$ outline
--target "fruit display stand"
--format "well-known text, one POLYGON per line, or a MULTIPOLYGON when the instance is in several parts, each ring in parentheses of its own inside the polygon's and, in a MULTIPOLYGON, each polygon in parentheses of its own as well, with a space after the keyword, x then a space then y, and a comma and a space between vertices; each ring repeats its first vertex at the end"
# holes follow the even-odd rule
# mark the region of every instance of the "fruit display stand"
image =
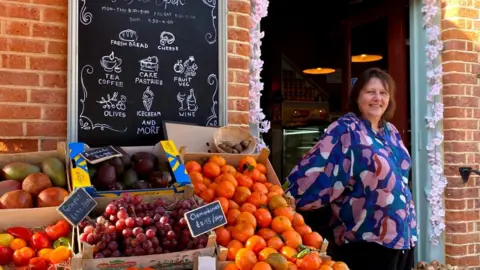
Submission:
POLYGON ((61 142, 57 144, 57 150, 24 153, 2 154, 0 156, 0 193, 0 216, 6 220, 11 220, 10 215, 17 214, 27 216, 41 212, 49 213, 54 212, 56 207, 62 203, 71 190, 69 183, 69 175, 67 171, 65 143, 61 142))
POLYGON ((208 203, 218 200, 226 214, 227 224, 216 229, 218 269, 250 269, 254 267, 261 269, 323 269, 348 269, 345 263, 332 261, 325 253, 328 243, 305 223, 302 216, 294 210, 291 197, 286 196, 274 171, 268 159, 269 151, 264 148, 260 154, 252 155, 213 153, 187 153, 183 155, 185 166, 193 184, 195 194, 208 203))
POLYGON ((182 164, 177 159, 178 153, 177 149, 173 141, 162 141, 154 146, 130 147, 114 147, 115 151, 119 152, 124 156, 120 157, 114 157, 93 165, 84 158, 81 154, 90 150, 99 150, 106 149, 109 147, 91 149, 86 145, 80 142, 69 143, 69 163, 72 185, 73 188, 85 188, 90 195, 95 198, 103 198, 118 197, 123 193, 127 192, 133 195, 152 196, 167 196, 177 193, 183 192, 184 185, 190 183, 189 179, 182 164))
POLYGON ((51 268, 55 265, 65 270, 73 269, 70 266, 70 259, 73 253, 72 251, 74 234, 70 226, 57 211, 55 207, 37 208, 27 213, 18 209, 6 209, 1 211, 0 226, 0 268, 5 270, 18 269, 61 269, 59 268, 51 268))
POLYGON ((198 206, 193 196, 193 186, 186 185, 184 193, 168 195, 132 196, 125 194, 120 198, 95 198, 99 203, 96 208, 96 219, 81 226, 77 232, 77 237, 80 241, 79 252, 72 260, 72 269, 82 270, 107 269, 117 270, 132 269, 193 269, 194 259, 198 256, 215 256, 216 234, 212 232, 193 239, 182 217, 187 208, 192 209, 198 206), (105 225, 104 228, 111 228, 111 232, 104 232, 100 241, 94 241, 91 231, 96 232, 99 224, 108 224, 107 215, 112 225, 105 225), (142 203, 134 200, 142 197, 142 203), (167 249, 182 251, 171 252, 167 249), (122 205, 127 206, 122 211, 122 205), (93 227, 88 229, 88 225, 93 227))

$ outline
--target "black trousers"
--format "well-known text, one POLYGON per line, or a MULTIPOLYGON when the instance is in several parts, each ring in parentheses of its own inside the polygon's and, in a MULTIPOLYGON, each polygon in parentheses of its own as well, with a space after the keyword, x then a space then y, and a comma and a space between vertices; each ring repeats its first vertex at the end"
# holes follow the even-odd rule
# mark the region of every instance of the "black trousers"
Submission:
POLYGON ((375 243, 363 242, 356 243, 350 243, 339 246, 333 244, 329 244, 329 249, 327 254, 331 256, 334 261, 343 261, 349 266, 350 270, 411 270, 414 265, 414 249, 404 250, 393 249, 387 248, 375 243))

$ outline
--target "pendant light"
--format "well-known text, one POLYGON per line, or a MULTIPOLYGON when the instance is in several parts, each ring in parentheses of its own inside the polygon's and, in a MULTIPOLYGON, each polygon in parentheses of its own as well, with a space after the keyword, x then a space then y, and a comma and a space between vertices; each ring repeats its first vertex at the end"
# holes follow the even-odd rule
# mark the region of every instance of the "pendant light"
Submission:
POLYGON ((355 63, 362 63, 379 61, 380 60, 384 58, 380 55, 368 54, 359 54, 361 55, 356 55, 352 56, 352 62, 355 63))
POLYGON ((311 75, 318 75, 334 73, 335 71, 335 69, 329 68, 324 68, 319 67, 315 68, 307 69, 303 70, 303 73, 311 75))

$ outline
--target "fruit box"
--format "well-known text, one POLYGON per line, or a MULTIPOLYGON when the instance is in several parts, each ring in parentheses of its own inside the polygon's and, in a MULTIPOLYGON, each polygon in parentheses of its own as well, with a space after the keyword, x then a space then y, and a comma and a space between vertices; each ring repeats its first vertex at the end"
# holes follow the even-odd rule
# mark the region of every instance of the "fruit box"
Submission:
MULTIPOLYGON (((62 161, 65 167, 65 171, 68 172, 68 165, 66 161, 66 151, 65 142, 57 142, 57 150, 45 151, 34 152, 16 153, 0 154, 0 167, 3 167, 7 164, 13 162, 25 162, 37 165, 41 164, 44 159, 53 157, 57 158, 62 161)), ((14 220, 9 216, 25 216, 35 215, 40 212, 50 213, 51 212, 56 212, 56 207, 46 207, 42 208, 33 208, 11 209, 0 209, 0 225, 2 225, 2 222, 14 220)), ((71 193, 71 189, 69 177, 69 173, 66 173, 67 185, 67 191, 71 193)), ((40 219, 39 222, 43 222, 40 219)), ((43 215, 37 216, 38 217, 43 215)))
MULTIPOLYGON (((167 270, 174 269, 193 269, 195 259, 199 256, 215 256, 216 236, 213 231, 209 233, 208 240, 206 247, 201 249, 191 250, 170 253, 151 255, 95 259, 93 257, 93 246, 86 244, 82 244, 78 241, 80 253, 76 254, 72 260, 72 269, 84 269, 93 270, 98 269, 121 270, 131 267, 143 268, 148 267, 158 270, 163 269, 167 270)), ((184 193, 179 193, 167 195, 142 195, 144 201, 149 202, 161 198, 168 200, 173 200, 181 198, 189 198, 194 196, 192 185, 186 185, 184 193)), ((96 213, 103 213, 106 205, 117 198, 111 197, 99 197, 95 198, 98 204, 95 209, 96 213)), ((77 241, 80 237, 80 233, 77 228, 77 241)))
POLYGON ((190 179, 187 174, 184 165, 179 161, 178 156, 179 154, 175 145, 172 140, 162 141, 154 146, 128 147, 121 147, 127 154, 132 155, 138 152, 146 152, 154 154, 161 162, 168 162, 170 171, 173 173, 172 177, 175 182, 172 188, 155 188, 130 190, 108 191, 97 191, 92 184, 89 177, 88 164, 84 158, 80 154, 89 149, 88 145, 78 142, 69 144, 69 170, 71 175, 72 187, 75 188, 83 187, 93 198, 104 197, 118 197, 123 193, 127 192, 133 195, 171 195, 175 193, 180 193, 184 191, 184 186, 190 183, 190 179))

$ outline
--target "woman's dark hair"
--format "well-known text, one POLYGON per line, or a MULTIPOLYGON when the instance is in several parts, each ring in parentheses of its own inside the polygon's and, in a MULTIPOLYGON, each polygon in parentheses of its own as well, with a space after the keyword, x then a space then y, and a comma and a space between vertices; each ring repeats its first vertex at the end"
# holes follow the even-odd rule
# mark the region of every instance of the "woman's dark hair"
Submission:
POLYGON ((348 110, 356 114, 358 116, 362 116, 357 101, 361 91, 369 82, 373 78, 378 78, 382 83, 385 89, 389 94, 389 104, 382 117, 382 120, 389 121, 393 117, 395 110, 396 106, 395 97, 395 83, 391 76, 386 72, 378 68, 369 68, 362 73, 358 78, 351 91, 350 95, 348 99, 348 110))

